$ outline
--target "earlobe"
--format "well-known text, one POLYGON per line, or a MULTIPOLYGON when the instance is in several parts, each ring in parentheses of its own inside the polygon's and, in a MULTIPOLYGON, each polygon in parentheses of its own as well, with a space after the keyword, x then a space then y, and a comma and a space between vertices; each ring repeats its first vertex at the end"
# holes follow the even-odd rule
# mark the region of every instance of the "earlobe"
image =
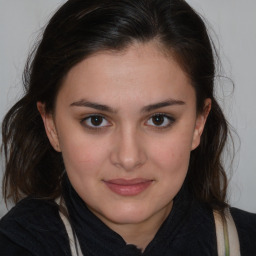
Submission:
POLYGON ((56 128, 54 121, 53 115, 49 113, 46 113, 45 108, 45 104, 41 102, 37 102, 37 108, 42 118, 47 136, 52 146, 57 152, 61 152, 61 149, 60 149, 58 136, 56 128))
POLYGON ((199 146, 201 137, 202 134, 205 126, 206 121, 211 109, 211 99, 209 98, 207 98, 204 103, 204 108, 202 112, 203 113, 198 114, 196 121, 193 137, 192 145, 191 150, 193 150, 199 146))

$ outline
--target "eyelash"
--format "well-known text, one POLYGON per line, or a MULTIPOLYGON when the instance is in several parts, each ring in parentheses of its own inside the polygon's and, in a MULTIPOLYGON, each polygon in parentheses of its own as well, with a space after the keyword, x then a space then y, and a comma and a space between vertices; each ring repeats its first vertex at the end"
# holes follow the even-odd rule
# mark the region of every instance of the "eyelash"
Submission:
POLYGON ((148 121, 155 117, 159 117, 164 118, 164 122, 168 122, 168 123, 162 126, 163 125, 154 125, 156 126, 152 125, 152 127, 155 129, 164 129, 168 128, 176 121, 174 117, 171 116, 164 113, 158 113, 154 114, 151 116, 150 117, 147 121, 147 122, 145 123, 150 122, 148 121))
MULTIPOLYGON (((176 120, 171 116, 164 113, 155 113, 149 117, 145 123, 145 125, 150 126, 155 129, 165 129, 171 126, 176 120), (153 118, 154 118, 157 117, 163 118, 165 123, 168 122, 168 123, 162 126, 162 124, 158 125, 146 124, 153 118)), ((98 130, 106 128, 110 126, 111 126, 111 124, 103 115, 99 114, 94 114, 84 118, 81 120, 81 124, 88 129, 97 131, 98 130), (102 121, 98 126, 92 124, 92 118, 95 118, 93 117, 102 119, 103 122, 107 122, 108 124, 102 126, 102 121), (89 125, 85 122, 90 121, 91 125, 89 125)), ((152 120, 151 123, 153 122, 152 120)))
POLYGON ((92 125, 94 124, 90 125, 86 124, 86 121, 90 120, 91 124, 92 122, 92 118, 96 117, 101 119, 104 121, 102 122, 107 122, 109 123, 106 118, 102 115, 98 114, 92 114, 94 115, 87 116, 87 117, 82 119, 81 122, 83 126, 84 126, 88 129, 95 130, 103 129, 109 126, 111 126, 111 124, 103 126, 100 126, 103 124, 101 124, 98 126, 94 125, 96 126, 92 125))

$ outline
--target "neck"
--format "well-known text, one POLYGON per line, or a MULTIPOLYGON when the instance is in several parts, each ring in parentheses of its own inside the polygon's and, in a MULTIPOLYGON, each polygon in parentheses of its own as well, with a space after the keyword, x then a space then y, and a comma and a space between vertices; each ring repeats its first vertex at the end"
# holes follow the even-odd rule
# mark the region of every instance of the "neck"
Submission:
POLYGON ((154 214, 155 215, 139 223, 124 223, 126 224, 115 223, 105 218, 97 213, 93 211, 95 215, 99 218, 110 228, 117 233, 124 239, 127 244, 132 244, 143 251, 144 251, 148 244, 152 241, 156 234, 159 229, 169 214, 172 208, 173 202, 171 202, 168 207, 165 208, 154 214))

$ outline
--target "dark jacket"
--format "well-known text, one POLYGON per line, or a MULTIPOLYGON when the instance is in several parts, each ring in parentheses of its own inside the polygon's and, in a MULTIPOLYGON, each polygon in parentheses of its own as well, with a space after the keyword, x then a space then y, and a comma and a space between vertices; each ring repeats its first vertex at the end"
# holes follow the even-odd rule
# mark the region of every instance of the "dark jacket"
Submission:
MULTIPOLYGON (((158 231, 154 239, 152 240, 143 253, 133 245, 127 245, 123 239, 116 233, 110 229, 95 216, 91 213, 72 187, 68 181, 64 193, 64 197, 69 211, 70 221, 79 239, 84 256, 141 256, 181 256, 194 255, 198 256, 217 255, 217 246, 214 220, 212 210, 204 204, 198 202, 183 188, 175 198, 173 208, 170 214, 158 231)), ((9 213, 0 220, 0 255, 3 256, 29 256, 33 255, 42 256, 54 255, 71 256, 68 238, 63 224, 59 216, 58 207, 55 202, 28 197, 19 202, 9 213)), ((256 256, 256 214, 252 214, 235 208, 231 208, 231 212, 237 227, 240 243, 241 256, 256 256)))

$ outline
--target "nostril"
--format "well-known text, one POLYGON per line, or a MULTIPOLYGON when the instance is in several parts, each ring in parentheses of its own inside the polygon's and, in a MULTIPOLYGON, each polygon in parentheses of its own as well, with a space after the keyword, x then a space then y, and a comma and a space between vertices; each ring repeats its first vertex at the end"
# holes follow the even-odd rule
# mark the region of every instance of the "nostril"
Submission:
POLYGON ((138 150, 135 152, 123 151, 119 149, 119 151, 117 148, 117 150, 111 153, 110 159, 113 165, 114 165, 119 168, 121 168, 128 171, 136 169, 145 164, 145 163, 147 159, 146 154, 147 153, 142 150, 138 150))
POLYGON ((135 127, 127 125, 118 131, 120 132, 115 134, 116 135, 111 152, 110 159, 113 165, 117 167, 128 171, 136 169, 143 165, 146 161, 147 157, 146 151, 145 144, 143 140, 143 137, 138 135, 138 132, 135 127))

